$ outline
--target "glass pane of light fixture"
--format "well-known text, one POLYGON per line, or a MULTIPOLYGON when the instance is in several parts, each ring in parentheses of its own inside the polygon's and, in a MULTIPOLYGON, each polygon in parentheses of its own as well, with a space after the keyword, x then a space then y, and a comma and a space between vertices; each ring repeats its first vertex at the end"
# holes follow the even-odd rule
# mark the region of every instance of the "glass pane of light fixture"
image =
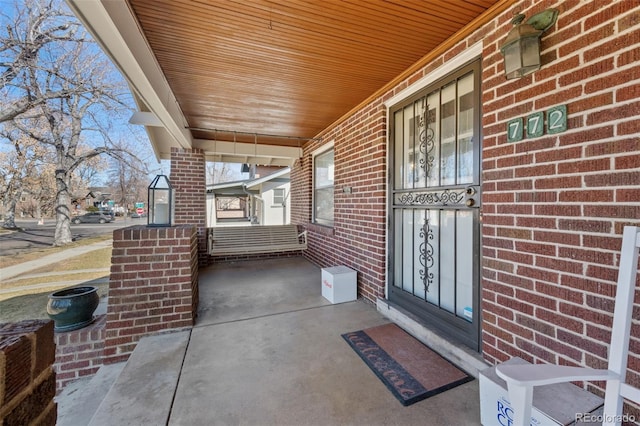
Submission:
POLYGON ((159 224, 160 223, 168 223, 169 219, 169 190, 163 190, 155 189, 154 194, 154 198, 152 219, 153 223, 159 224))
POLYGON ((173 221, 174 207, 173 191, 169 179, 164 175, 157 175, 148 188, 148 203, 149 207, 148 222, 148 226, 171 226, 173 221))
POLYGON ((522 40, 522 53, 523 71, 522 75, 528 74, 540 68, 540 63, 539 40, 537 37, 530 37, 522 40))
POLYGON ((504 54, 505 74, 508 79, 512 78, 516 78, 520 76, 519 73, 521 66, 520 46, 519 42, 515 42, 510 45, 504 48, 504 54))

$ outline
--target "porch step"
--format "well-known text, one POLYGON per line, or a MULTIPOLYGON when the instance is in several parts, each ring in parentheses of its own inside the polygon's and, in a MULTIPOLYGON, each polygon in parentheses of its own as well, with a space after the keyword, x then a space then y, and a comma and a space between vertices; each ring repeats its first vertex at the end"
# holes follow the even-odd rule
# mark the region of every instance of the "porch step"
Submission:
POLYGON ((106 365, 102 365, 98 371, 94 376, 81 379, 68 384, 56 398, 58 406, 57 426, 72 426, 87 425, 126 364, 125 362, 106 365))
POLYGON ((123 369, 88 424, 92 426, 121 425, 167 425, 174 396, 190 336, 190 330, 146 337, 140 340, 123 369))

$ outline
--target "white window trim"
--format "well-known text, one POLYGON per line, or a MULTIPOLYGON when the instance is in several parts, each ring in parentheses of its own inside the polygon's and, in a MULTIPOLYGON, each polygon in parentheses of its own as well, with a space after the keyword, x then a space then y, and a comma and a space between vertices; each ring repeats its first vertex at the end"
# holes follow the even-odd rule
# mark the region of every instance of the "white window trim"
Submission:
POLYGON ((285 198, 285 189, 283 188, 275 188, 272 190, 273 192, 272 206, 281 207, 284 202, 285 198), (282 194, 278 197, 283 199, 281 202, 277 202, 276 197, 276 193, 282 190, 282 194))
POLYGON ((335 142, 336 141, 332 140, 328 142, 317 148, 313 151, 311 153, 312 159, 313 157, 314 161, 316 156, 323 153, 328 150, 335 147, 334 146, 335 142))
MULTIPOLYGON (((315 194, 316 190, 315 175, 315 161, 317 156, 325 153, 330 150, 334 150, 334 171, 335 169, 335 141, 331 140, 311 152, 312 160, 312 195, 311 223, 318 225, 323 226, 333 227, 333 225, 328 225, 316 222, 315 209, 315 204, 316 200, 315 194)), ((335 196, 335 179, 334 181, 334 198, 335 196)), ((335 197, 334 199, 334 215, 335 213, 335 197)))

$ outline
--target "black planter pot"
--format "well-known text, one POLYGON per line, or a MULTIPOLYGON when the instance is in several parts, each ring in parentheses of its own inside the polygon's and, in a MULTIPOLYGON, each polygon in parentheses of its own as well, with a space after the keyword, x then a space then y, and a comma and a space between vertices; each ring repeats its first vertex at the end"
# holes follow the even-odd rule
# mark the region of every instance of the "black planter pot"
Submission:
POLYGON ((59 291, 50 294, 47 306, 47 313, 54 322, 54 331, 59 332, 75 330, 89 325, 93 320, 93 314, 99 303, 99 297, 97 293, 97 287, 89 286, 72 288, 59 291))

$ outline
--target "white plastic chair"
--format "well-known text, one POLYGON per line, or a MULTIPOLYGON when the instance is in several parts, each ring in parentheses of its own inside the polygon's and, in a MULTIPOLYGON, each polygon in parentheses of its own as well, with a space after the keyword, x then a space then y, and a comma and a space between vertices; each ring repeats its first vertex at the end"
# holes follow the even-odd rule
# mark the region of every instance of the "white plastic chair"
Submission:
POLYGON ((496 374, 507 382, 510 401, 514 412, 514 426, 530 426, 531 417, 533 387, 563 382, 580 381, 606 381, 603 420, 603 426, 621 425, 622 418, 623 398, 640 403, 640 389, 625 383, 635 287, 637 278, 640 241, 640 227, 625 226, 623 236, 614 312, 611 341, 609 351, 608 370, 544 364, 528 365, 500 365, 496 367, 496 374))

